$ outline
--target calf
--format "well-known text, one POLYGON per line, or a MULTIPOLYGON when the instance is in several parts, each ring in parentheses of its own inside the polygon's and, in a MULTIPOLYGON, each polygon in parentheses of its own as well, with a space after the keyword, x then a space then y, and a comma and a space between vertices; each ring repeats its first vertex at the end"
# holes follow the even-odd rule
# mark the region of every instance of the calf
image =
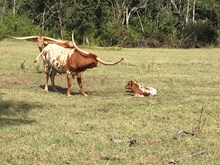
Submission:
POLYGON ((155 88, 149 87, 144 87, 138 84, 137 82, 130 80, 125 87, 125 89, 131 89, 133 93, 133 96, 137 96, 141 97, 148 96, 152 95, 153 96, 157 94, 157 90, 155 88))

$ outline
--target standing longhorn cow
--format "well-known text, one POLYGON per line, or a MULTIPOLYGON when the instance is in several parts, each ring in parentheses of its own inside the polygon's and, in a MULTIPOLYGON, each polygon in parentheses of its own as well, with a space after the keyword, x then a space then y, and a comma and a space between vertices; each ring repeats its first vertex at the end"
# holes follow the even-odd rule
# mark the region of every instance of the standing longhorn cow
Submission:
MULTIPOLYGON (((35 61, 36 62, 41 55, 42 55, 45 66, 45 72, 46 78, 45 91, 48 91, 48 81, 50 76, 53 91, 54 90, 56 90, 54 82, 54 80, 56 73, 63 74, 67 74, 67 80, 68 86, 66 95, 70 97, 71 79, 71 75, 73 78, 77 75, 77 81, 81 91, 82 95, 87 96, 83 88, 81 79, 82 73, 86 70, 90 68, 97 67, 98 62, 105 65, 113 65, 117 64, 123 60, 123 58, 116 62, 112 63, 106 62, 102 60, 94 54, 82 50, 76 45, 72 34, 72 48, 66 48, 56 43, 57 44, 48 44, 37 57, 35 61)), ((66 41, 60 41, 56 40, 56 42, 60 43, 62 45, 66 41)))

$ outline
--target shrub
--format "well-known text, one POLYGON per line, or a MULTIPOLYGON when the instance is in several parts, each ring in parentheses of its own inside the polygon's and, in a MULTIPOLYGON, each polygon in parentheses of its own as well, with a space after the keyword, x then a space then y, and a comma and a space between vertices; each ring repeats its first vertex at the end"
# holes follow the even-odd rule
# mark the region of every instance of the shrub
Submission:
POLYGON ((18 36, 24 36, 28 35, 39 34, 40 30, 40 26, 33 25, 30 19, 29 19, 25 16, 15 16, 11 13, 7 13, 9 14, 4 15, 1 21, 0 22, 0 39, 7 38, 5 37, 18 36))
POLYGON ((184 37, 184 39, 181 46, 186 48, 195 47, 203 47, 209 45, 214 44, 218 42, 218 33, 217 28, 216 28, 207 20, 199 20, 194 24, 191 22, 187 24, 185 28, 183 33, 184 37))

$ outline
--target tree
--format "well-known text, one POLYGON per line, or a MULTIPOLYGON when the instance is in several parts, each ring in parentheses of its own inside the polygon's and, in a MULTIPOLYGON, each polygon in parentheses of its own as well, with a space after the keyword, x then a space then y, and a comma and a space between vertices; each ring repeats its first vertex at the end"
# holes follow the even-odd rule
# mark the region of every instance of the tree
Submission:
POLYGON ((34 29, 33 31, 27 30, 22 34, 28 34, 36 33, 62 39, 71 39, 71 34, 74 30, 76 41, 80 44, 96 44, 104 46, 114 45, 127 46, 133 46, 137 45, 158 47, 166 45, 172 47, 192 47, 203 46, 207 44, 215 44, 219 40, 220 32, 220 15, 219 0, 136 0, 37 0, 0 0, 0 17, 1 37, 11 36, 9 35, 16 33, 16 29, 25 30, 25 28, 19 27, 28 25, 34 29), (15 20, 19 19, 23 21, 27 21, 27 24, 22 25, 15 20), (204 35, 200 32, 203 32, 210 35, 204 35), (7 28, 11 30, 1 30, 7 28), (41 28, 39 31, 39 25, 41 28))

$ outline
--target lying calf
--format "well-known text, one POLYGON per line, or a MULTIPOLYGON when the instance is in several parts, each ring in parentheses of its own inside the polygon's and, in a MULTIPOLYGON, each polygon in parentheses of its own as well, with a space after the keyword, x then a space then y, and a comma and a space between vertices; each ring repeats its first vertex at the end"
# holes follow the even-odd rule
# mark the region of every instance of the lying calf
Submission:
POLYGON ((133 96, 137 96, 141 97, 148 96, 152 95, 153 96, 157 94, 157 90, 155 88, 149 87, 144 87, 140 85, 134 81, 130 80, 125 87, 125 89, 131 89, 133 93, 133 96))

